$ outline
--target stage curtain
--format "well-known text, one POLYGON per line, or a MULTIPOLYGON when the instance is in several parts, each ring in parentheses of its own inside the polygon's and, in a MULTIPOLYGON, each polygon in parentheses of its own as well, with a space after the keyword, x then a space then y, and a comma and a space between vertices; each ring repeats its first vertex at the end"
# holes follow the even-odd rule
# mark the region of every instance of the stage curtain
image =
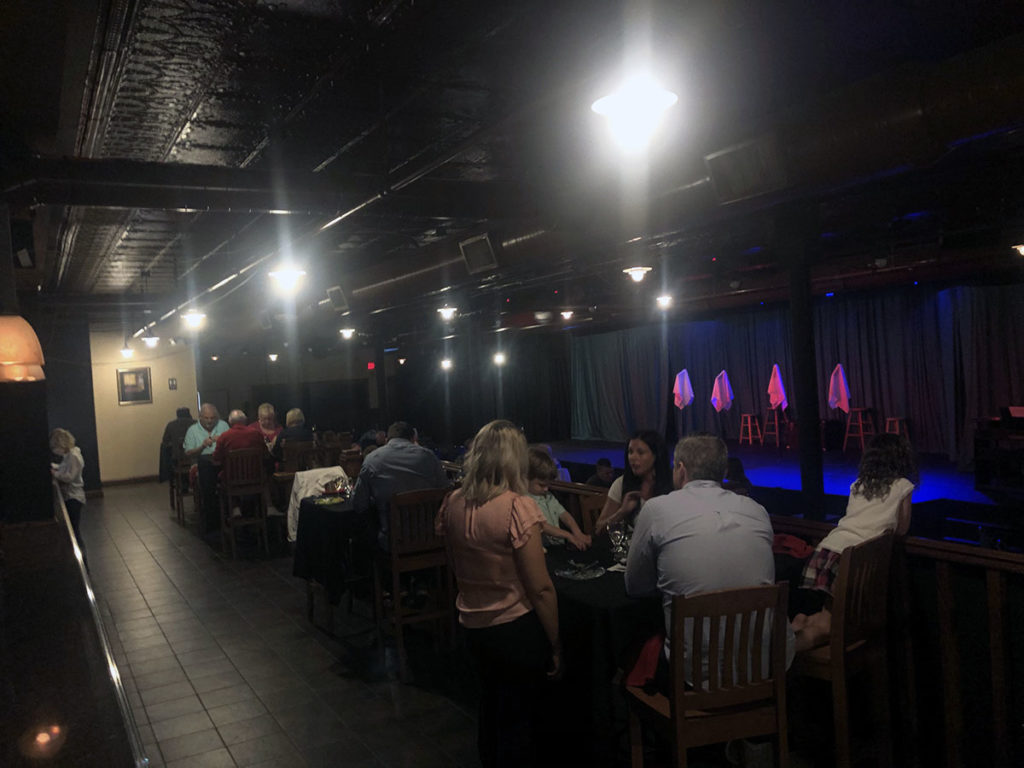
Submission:
POLYGON ((572 339, 571 353, 572 411, 572 436, 576 439, 597 439, 623 441, 638 429, 655 429, 663 432, 666 418, 665 381, 669 378, 664 329, 659 326, 639 328, 572 339))

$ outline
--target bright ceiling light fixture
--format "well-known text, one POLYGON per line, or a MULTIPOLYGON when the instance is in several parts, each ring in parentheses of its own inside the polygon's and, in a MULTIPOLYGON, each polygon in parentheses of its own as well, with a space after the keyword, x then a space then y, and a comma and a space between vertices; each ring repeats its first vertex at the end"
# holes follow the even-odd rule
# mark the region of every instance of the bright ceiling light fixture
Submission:
POLYGON ((211 355, 210 360, 214 362, 216 362, 219 360, 219 356, 217 355, 211 355))
POLYGON ((406 358, 398 358, 398 360, 397 361, 400 366, 404 365, 406 362, 406 358))
POLYGON ((142 340, 146 346, 148 348, 152 349, 157 347, 161 338, 157 336, 149 334, 142 337, 142 340))
POLYGON ((205 314, 196 310, 191 310, 181 315, 186 324, 190 328, 199 328, 203 323, 206 317, 205 314))
POLYGON ((634 266, 621 270, 626 274, 635 282, 641 282, 645 277, 648 272, 652 271, 652 267, 646 266, 634 266))
POLYGON ((453 367, 453 363, 451 359, 447 358, 442 359, 440 364, 442 369, 449 370, 453 367))
POLYGON ((661 295, 656 298, 656 302, 658 307, 662 309, 668 309, 672 305, 673 301, 673 296, 667 295, 661 295))
POLYGON ((275 362, 278 360, 279 356, 277 353, 268 353, 268 358, 270 362, 275 362))
POLYGON ((286 295, 290 295, 294 293, 301 279, 306 273, 305 271, 291 266, 283 266, 278 269, 268 273, 273 278, 279 291, 286 295))
POLYGON ((128 359, 133 356, 133 351, 128 345, 126 341, 124 345, 120 351, 123 358, 128 359))
POLYGON ((344 339, 349 340, 353 338, 355 332, 355 328, 343 328, 338 331, 344 339))
POLYGON ((443 320, 448 321, 452 320, 454 318, 458 308, 445 305, 437 310, 441 316, 443 320))
POLYGON ((1017 244, 1010 247, 1015 250, 1019 255, 1024 256, 1024 244, 1017 244))
POLYGON ((562 318, 565 320, 569 320, 574 316, 574 312, 570 310, 565 310, 560 313, 562 318))
POLYGON ((606 118, 614 141, 625 153, 636 154, 645 150, 658 128, 663 113, 678 101, 678 95, 663 88, 651 74, 644 72, 629 76, 616 91, 594 102, 591 107, 594 112, 606 118))
POLYGON ((507 361, 506 355, 502 352, 498 352, 494 354, 493 359, 494 364, 498 366, 503 366, 507 361))

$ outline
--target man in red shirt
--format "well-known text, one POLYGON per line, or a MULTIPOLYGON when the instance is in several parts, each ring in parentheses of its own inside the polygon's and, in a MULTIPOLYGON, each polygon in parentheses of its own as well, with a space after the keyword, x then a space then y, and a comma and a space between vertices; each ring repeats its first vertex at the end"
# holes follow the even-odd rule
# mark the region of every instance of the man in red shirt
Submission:
POLYGON ((229 429, 218 437, 212 459, 214 464, 223 467, 229 451, 258 448, 265 450, 264 440, 260 433, 251 429, 247 426, 247 418, 244 412, 240 410, 231 410, 228 420, 229 429))

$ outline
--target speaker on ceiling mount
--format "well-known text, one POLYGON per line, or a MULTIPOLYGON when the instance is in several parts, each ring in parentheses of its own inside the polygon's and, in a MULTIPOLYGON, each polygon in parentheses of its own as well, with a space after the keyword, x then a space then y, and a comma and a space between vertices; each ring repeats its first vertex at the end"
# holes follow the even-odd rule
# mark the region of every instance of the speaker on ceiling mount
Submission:
POLYGON ((344 293, 341 287, 337 285, 327 289, 327 295, 334 310, 340 312, 344 312, 349 310, 349 306, 344 293))
POLYGON ((271 330, 273 323, 271 315, 268 311, 262 311, 259 316, 259 322, 260 326, 263 330, 267 331, 271 330))
POLYGON ((466 265, 469 275, 495 269, 497 265, 496 257, 487 232, 459 242, 459 248, 466 265))

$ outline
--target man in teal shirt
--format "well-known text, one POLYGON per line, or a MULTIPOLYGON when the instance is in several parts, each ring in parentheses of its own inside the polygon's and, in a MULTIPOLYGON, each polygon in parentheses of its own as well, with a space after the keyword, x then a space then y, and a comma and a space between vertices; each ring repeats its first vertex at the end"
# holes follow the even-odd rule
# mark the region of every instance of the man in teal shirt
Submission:
POLYGON ((219 522, 216 514, 217 506, 217 469, 212 462, 217 437, 229 429, 228 424, 220 419, 217 408, 210 403, 202 404, 199 414, 199 421, 191 426, 186 433, 183 444, 186 455, 193 458, 198 457, 198 483, 200 496, 203 532, 210 529, 215 521, 219 522))

